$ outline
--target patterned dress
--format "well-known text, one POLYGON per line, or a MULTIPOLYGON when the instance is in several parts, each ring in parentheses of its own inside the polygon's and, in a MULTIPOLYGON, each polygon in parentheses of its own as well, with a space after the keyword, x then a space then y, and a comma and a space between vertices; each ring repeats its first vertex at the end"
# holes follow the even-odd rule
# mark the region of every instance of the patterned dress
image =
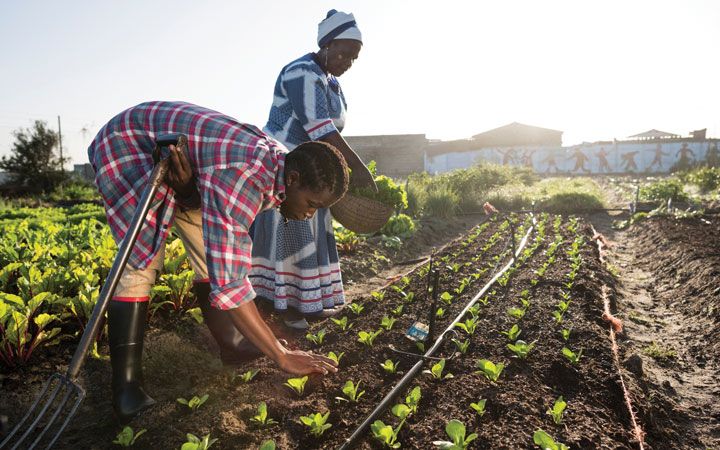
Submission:
MULTIPOLYGON (((249 278, 258 296, 272 300, 276 310, 286 310, 289 306, 306 315, 344 304, 344 295, 338 256, 330 212, 325 208, 318 210, 312 219, 304 221, 294 221, 284 224, 280 214, 275 211, 268 211, 258 216, 252 229, 253 247, 253 262, 249 278)), ((290 63, 282 69, 275 86, 273 104, 264 131, 291 149, 304 142, 319 139, 331 133, 341 131, 345 122, 346 102, 336 78, 324 72, 311 53, 290 63)))
MULTIPOLYGON (((284 167, 286 148, 253 126, 244 124, 220 113, 188 103, 176 102, 150 102, 135 106, 117 115, 100 130, 88 149, 88 156, 96 172, 96 182, 106 207, 107 219, 115 240, 120 243, 126 233, 140 198, 147 185, 153 166, 152 154, 155 137, 160 134, 181 133, 188 137, 188 157, 195 173, 201 198, 205 253, 212 290, 210 300, 218 309, 231 309, 254 299, 256 295, 248 278, 251 262, 251 242, 248 230, 259 211, 278 206, 284 199, 284 167)), ((146 269, 164 243, 174 220, 176 205, 173 190, 161 184, 129 259, 129 264, 138 269, 146 269)))

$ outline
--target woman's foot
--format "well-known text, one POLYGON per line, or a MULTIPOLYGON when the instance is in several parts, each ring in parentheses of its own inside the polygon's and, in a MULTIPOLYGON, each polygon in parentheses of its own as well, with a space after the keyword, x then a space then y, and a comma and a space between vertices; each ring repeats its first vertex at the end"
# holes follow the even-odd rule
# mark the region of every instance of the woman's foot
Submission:
POLYGON ((293 308, 289 308, 281 314, 284 322, 286 326, 293 329, 302 330, 309 328, 309 324, 304 315, 293 308))

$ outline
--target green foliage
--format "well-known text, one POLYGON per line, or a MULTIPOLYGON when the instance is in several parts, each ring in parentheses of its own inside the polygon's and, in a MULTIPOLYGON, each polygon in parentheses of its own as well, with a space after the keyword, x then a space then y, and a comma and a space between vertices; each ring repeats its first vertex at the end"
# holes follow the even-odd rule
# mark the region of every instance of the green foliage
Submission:
POLYGON ((211 439, 210 434, 206 435, 201 439, 194 435, 190 433, 186 434, 187 442, 181 445, 181 450, 206 450, 210 448, 214 443, 219 440, 215 438, 211 439))
POLYGON ((354 314, 359 315, 361 314, 365 307, 357 303, 350 303, 348 306, 348 307, 354 314))
POLYGON ((507 331, 501 331, 500 333, 504 335, 509 339, 507 340, 513 341, 517 340, 518 336, 520 335, 521 331, 517 324, 513 324, 513 326, 507 331))
POLYGON ((231 381, 234 382, 237 380, 241 381, 246 384, 250 382, 259 373, 259 369, 251 369, 241 374, 233 373, 232 376, 231 381))
POLYGON ((311 333, 307 333, 306 335, 306 339, 307 339, 316 345, 322 345, 324 338, 326 335, 326 331, 325 329, 321 329, 316 333, 315 334, 311 333))
POLYGON ((384 363, 380 364, 383 369, 386 372, 390 374, 395 374, 397 371, 398 362, 393 362, 392 360, 388 359, 384 362, 384 363))
POLYGON ((23 297, 12 294, 0 292, 0 359, 6 366, 11 367, 27 363, 35 350, 39 347, 56 343, 59 337, 60 327, 49 328, 49 325, 59 319, 59 315, 40 312, 43 308, 56 301, 57 297, 49 292, 41 292, 31 297, 32 290, 23 292, 23 297))
POLYGON ((551 436, 541 429, 538 429, 533 436, 533 442, 537 445, 543 450, 569 450, 569 448, 564 444, 555 441, 551 436))
POLYGON ((529 344, 522 340, 518 340, 513 344, 507 344, 507 348, 511 350, 518 358, 522 359, 526 359, 528 355, 535 345, 535 341, 529 344))
POLYGON ((184 398, 177 398, 177 402, 186 406, 193 412, 194 412, 208 400, 210 394, 206 394, 200 397, 194 396, 188 400, 184 398))
POLYGON ((545 414, 551 415, 555 424, 560 425, 562 422, 562 417, 567 404, 561 395, 554 403, 552 408, 547 410, 545 414))
POLYGON ((276 445, 274 441, 272 440, 266 440, 265 442, 264 440, 258 450, 276 450, 276 445))
POLYGON ((434 441, 433 444, 445 450, 463 450, 467 448, 471 442, 479 436, 475 432, 466 437, 466 429, 463 423, 455 419, 451 419, 448 423, 445 430, 447 434, 453 441, 434 441))
POLYGON ((343 387, 342 391, 346 398, 340 397, 335 398, 342 401, 349 401, 354 403, 358 401, 359 399, 366 391, 359 391, 360 381, 356 385, 352 380, 348 380, 343 387))
POLYGON ((381 234, 389 236, 395 236, 403 238, 408 238, 415 232, 416 228, 415 223, 411 217, 405 214, 392 215, 391 217, 381 230, 381 234))
POLYGON ((702 167, 684 175, 684 178, 689 182, 697 185, 701 192, 702 193, 707 193, 716 190, 720 185, 720 168, 716 167, 702 167))
POLYGON ((438 362, 433 365, 430 370, 424 370, 423 373, 429 374, 436 380, 440 380, 452 378, 454 377, 452 373, 448 373, 443 376, 444 367, 445 369, 446 360, 443 358, 438 362))
POLYGON ((688 201, 689 197, 684 191, 684 185, 678 178, 667 178, 669 179, 659 180, 648 185, 641 187, 639 195, 641 200, 648 201, 666 201, 670 199, 674 202, 681 202, 688 201))
POLYGON ((288 387, 298 394, 299 396, 303 396, 305 386, 309 378, 308 376, 304 376, 299 378, 292 378, 288 379, 284 385, 288 387))
POLYGON ((478 415, 482 417, 484 415, 485 411, 486 403, 487 399, 481 399, 476 403, 471 403, 470 406, 473 410, 475 410, 478 415))
POLYGON ((382 333, 383 329, 379 329, 374 332, 359 331, 358 336, 358 341, 365 345, 369 348, 373 348, 375 338, 382 333))
POLYGON ((458 195, 449 188, 445 186, 441 186, 432 190, 427 193, 423 210, 424 215, 446 219, 456 215, 459 210, 459 205, 460 199, 458 195))
POLYGON ((384 316, 381 320, 381 327, 385 329, 386 331, 390 331, 397 320, 398 319, 387 316, 384 316))
POLYGON ((58 143, 58 134, 47 126, 47 122, 36 120, 31 128, 14 130, 15 141, 12 146, 10 156, 3 156, 0 160, 0 169, 10 173, 12 183, 24 191, 34 193, 51 191, 63 180, 62 169, 63 160, 55 155, 55 148, 58 143))
POLYGON ((327 356, 331 359, 336 362, 337 365, 339 365, 341 360, 345 353, 346 352, 341 352, 338 354, 332 351, 330 351, 327 356))
POLYGON ((505 366, 502 362, 497 364, 485 359, 482 359, 477 361, 476 367, 481 370, 475 373, 481 373, 489 380, 493 383, 497 381, 505 366))
POLYGON ((393 429, 393 427, 384 423, 384 422, 380 420, 376 420, 371 426, 371 430, 373 434, 374 438, 381 442, 384 447, 395 449, 401 447, 401 444, 397 440, 397 431, 393 429))
POLYGON ((453 338, 452 341, 456 346, 458 350, 461 354, 466 354, 467 351, 469 347, 470 342, 469 339, 462 341, 458 339, 453 338))
POLYGON ((267 427, 278 423, 276 421, 268 416, 267 406, 265 402, 261 402, 258 406, 257 411, 258 411, 256 415, 250 418, 251 421, 261 427, 267 427))
POLYGON ((328 429, 332 427, 332 424, 326 423, 330 413, 329 411, 323 415, 324 414, 319 413, 315 413, 309 416, 301 416, 299 422, 309 427, 312 434, 317 437, 321 436, 328 429))
POLYGON ((371 160, 367 167, 374 176, 378 192, 374 192, 371 188, 351 188, 348 193, 378 201, 394 209, 403 209, 408 207, 407 195, 403 187, 397 184, 389 177, 382 175, 376 175, 376 163, 371 160))
POLYGON ((580 359, 582 355, 582 348, 580 351, 576 353, 566 347, 563 347, 562 352, 563 356, 564 356, 573 364, 578 364, 580 359))
POLYGON ((354 323, 349 323, 349 320, 347 316, 344 316, 340 319, 336 319, 331 317, 332 322, 336 324, 342 331, 346 331, 353 327, 354 323))
POLYGON ((113 443, 121 446, 122 447, 129 447, 133 446, 138 438, 148 430, 142 429, 135 433, 133 429, 129 426, 125 426, 122 431, 117 434, 115 439, 113 443))

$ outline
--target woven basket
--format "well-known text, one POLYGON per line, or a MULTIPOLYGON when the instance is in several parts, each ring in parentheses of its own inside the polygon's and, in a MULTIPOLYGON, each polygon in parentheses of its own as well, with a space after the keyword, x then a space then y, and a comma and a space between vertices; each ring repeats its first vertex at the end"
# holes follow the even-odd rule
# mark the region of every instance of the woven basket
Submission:
POLYGON ((340 200, 330 207, 331 212, 333 217, 346 228, 356 233, 363 234, 373 233, 380 230, 387 222, 393 212, 392 208, 378 201, 354 195, 348 193, 340 200))

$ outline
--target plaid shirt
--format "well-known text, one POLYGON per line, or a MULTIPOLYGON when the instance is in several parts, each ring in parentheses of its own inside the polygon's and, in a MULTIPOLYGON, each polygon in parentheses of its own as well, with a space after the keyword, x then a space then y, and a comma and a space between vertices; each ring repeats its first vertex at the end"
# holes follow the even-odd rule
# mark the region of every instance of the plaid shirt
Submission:
MULTIPOLYGON (((132 107, 113 118, 100 131, 88 149, 89 158, 96 172, 96 183, 104 201, 109 225, 117 242, 124 237, 142 193, 147 185, 153 166, 152 153, 156 134, 181 133, 188 137, 188 157, 196 177, 202 203, 203 231, 208 269, 212 291, 210 298, 216 308, 231 309, 255 298, 255 293, 247 277, 251 264, 252 242, 247 232, 256 215, 263 210, 279 205, 284 198, 284 162, 287 149, 255 127, 208 109, 182 102, 149 102, 132 107)), ((129 260, 133 267, 144 269, 150 264, 165 241, 173 221, 176 204, 172 189, 162 184, 156 195, 129 260)))

